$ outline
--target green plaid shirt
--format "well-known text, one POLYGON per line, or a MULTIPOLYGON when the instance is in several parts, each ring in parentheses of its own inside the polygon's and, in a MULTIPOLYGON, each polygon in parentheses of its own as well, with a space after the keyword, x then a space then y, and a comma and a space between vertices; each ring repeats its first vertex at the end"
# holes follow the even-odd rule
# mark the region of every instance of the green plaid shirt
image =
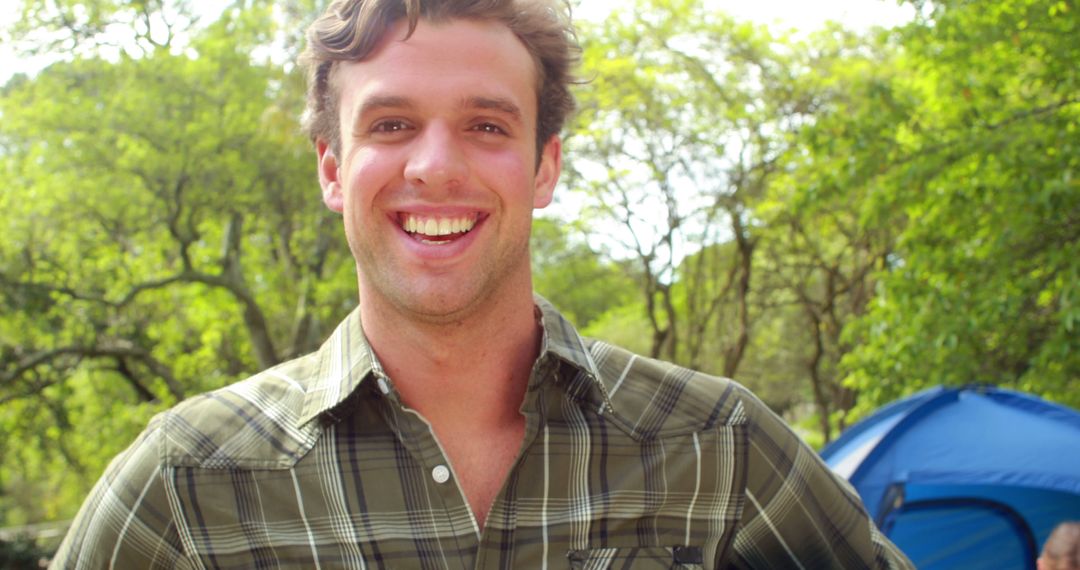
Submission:
POLYGON ((481 530, 464 499, 451 468, 424 418, 404 406, 365 340, 356 311, 344 321, 318 352, 273 368, 250 379, 185 402, 155 418, 138 440, 112 463, 84 505, 52 564, 66 568, 344 568, 435 569, 502 568, 911 568, 910 563, 870 522, 856 495, 762 403, 737 383, 640 357, 601 342, 585 340, 553 309, 539 297, 545 337, 521 409, 527 420, 525 443, 481 530))

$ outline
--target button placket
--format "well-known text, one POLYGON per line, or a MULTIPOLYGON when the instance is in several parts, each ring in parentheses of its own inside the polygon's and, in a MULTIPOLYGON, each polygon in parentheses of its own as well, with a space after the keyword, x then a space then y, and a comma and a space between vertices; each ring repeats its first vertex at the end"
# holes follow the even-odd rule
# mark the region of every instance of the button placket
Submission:
MULTIPOLYGON (((468 503, 463 490, 454 480, 454 476, 450 467, 449 458, 434 432, 432 426, 419 412, 403 406, 404 416, 413 427, 423 426, 422 429, 409 430, 403 434, 403 439, 413 456, 426 471, 437 493, 445 501, 448 517, 451 510, 463 505, 468 512, 475 540, 479 540, 480 529, 468 503)), ((447 518, 452 525, 455 521, 451 518, 447 518)))

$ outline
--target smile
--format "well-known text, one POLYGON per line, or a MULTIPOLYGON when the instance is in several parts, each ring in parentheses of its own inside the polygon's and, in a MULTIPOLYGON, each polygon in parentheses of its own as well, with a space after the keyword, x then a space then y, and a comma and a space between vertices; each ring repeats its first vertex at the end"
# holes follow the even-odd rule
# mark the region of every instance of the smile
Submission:
POLYGON ((442 217, 422 216, 403 212, 399 217, 402 229, 416 240, 426 244, 440 245, 449 243, 471 231, 476 224, 478 215, 474 213, 469 215, 450 217, 442 217))

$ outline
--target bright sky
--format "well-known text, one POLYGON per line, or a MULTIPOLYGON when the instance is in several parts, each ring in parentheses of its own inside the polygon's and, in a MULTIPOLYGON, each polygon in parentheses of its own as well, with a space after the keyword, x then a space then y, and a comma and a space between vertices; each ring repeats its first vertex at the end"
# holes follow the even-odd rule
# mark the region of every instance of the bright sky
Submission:
MULTIPOLYGON (((899 6, 895 0, 702 0, 706 5, 740 18, 753 20, 759 23, 808 31, 819 28, 827 21, 837 21, 850 28, 863 30, 876 25, 891 26, 911 20, 915 10, 909 5, 899 6)), ((622 0, 580 0, 575 15, 591 19, 599 18, 620 4, 622 0)))
MULTIPOLYGON (((820 27, 826 21, 833 20, 855 29, 865 29, 875 25, 891 26, 908 21, 915 11, 909 5, 899 6, 895 0, 704 0, 706 4, 735 16, 774 26, 809 31, 820 27)), ((35 71, 48 63, 53 57, 24 58, 18 56, 10 44, 0 44, 0 84, 16 73, 35 71)), ((578 0, 579 6, 575 12, 575 18, 600 19, 615 6, 629 4, 619 0, 578 0)), ((196 0, 192 3, 210 13, 221 8, 220 0, 196 0)), ((7 27, 19 16, 16 10, 0 10, 0 27, 7 27)))

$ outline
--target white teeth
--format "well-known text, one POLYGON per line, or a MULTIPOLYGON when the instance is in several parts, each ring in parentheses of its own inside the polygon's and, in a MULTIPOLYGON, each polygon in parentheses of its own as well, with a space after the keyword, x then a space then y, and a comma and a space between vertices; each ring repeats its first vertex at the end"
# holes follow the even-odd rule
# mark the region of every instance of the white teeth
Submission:
POLYGON ((402 227, 406 232, 430 237, 445 236, 469 232, 475 225, 475 217, 471 216, 452 218, 426 218, 405 214, 403 218, 402 227))

